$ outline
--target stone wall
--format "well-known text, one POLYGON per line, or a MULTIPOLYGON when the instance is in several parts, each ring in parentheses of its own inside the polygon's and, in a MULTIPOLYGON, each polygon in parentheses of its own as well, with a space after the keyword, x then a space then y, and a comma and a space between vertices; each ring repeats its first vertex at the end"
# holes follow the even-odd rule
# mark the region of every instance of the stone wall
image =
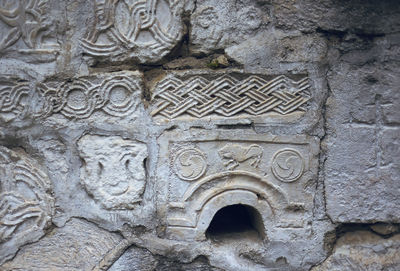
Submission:
POLYGON ((368 270, 400 270, 400 88, 400 5, 394 0, 341 1, 288 0, 0 0, 0 270, 368 270))

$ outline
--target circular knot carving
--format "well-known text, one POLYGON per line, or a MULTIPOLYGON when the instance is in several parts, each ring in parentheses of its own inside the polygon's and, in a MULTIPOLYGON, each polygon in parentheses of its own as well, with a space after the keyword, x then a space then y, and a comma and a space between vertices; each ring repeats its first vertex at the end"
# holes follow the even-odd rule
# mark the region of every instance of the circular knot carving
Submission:
POLYGON ((284 149, 277 152, 274 156, 272 162, 272 172, 277 179, 283 182, 293 182, 300 178, 303 173, 304 169, 304 160, 300 154, 296 151, 292 149, 284 149))
POLYGON ((174 160, 174 166, 175 172, 180 178, 184 180, 191 181, 195 180, 201 177, 205 173, 207 166, 206 158, 204 154, 199 150, 194 148, 186 149, 178 152, 174 160))

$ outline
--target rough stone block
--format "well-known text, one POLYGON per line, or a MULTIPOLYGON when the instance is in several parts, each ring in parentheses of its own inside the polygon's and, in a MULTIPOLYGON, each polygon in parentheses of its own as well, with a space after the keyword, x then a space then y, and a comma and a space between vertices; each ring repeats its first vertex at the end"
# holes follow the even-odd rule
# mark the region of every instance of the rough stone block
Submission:
POLYGON ((93 270, 113 247, 117 246, 122 238, 117 234, 108 232, 87 221, 78 219, 71 219, 64 227, 53 229, 48 236, 44 237, 36 243, 28 245, 21 249, 13 261, 3 265, 1 269, 5 271, 18 270, 23 270, 42 271, 47 270, 51 271, 74 270, 93 270))
POLYGON ((327 270, 331 271, 350 270, 364 270, 368 271, 379 270, 385 270, 392 271, 400 269, 400 235, 398 234, 392 237, 385 239, 367 231, 357 231, 359 232, 348 233, 338 240, 331 256, 320 265, 312 269, 312 271, 323 271, 327 270))
MULTIPOLYGON (((387 72, 375 72, 375 68, 368 64, 364 65, 356 62, 334 66, 328 78, 332 93, 328 99, 327 106, 327 137, 324 145, 327 151, 325 166, 325 184, 328 215, 336 222, 370 222, 385 221, 400 222, 400 213, 397 206, 400 202, 399 167, 395 157, 398 152, 398 141, 399 129, 396 124, 390 125, 385 120, 385 106, 391 103, 392 93, 396 93, 396 81, 390 80, 396 73, 393 65, 389 63, 387 72)), ((350 53, 346 55, 354 55, 350 53)))
POLYGON ((191 29, 190 33, 191 51, 196 54, 203 53, 209 53, 217 50, 222 49, 241 42, 255 35, 261 29, 265 28, 271 20, 270 15, 270 11, 267 6, 258 5, 255 1, 247 0, 238 2, 226 0, 207 0, 196 3, 196 9, 191 17, 191 29))

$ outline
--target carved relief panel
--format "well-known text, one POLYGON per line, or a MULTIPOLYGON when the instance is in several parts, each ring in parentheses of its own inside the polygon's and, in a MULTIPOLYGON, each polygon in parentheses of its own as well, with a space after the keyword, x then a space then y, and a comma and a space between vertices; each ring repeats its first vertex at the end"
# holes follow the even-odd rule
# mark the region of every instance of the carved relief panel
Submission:
POLYGON ((153 62, 159 60, 168 53, 182 37, 182 24, 180 14, 182 7, 183 1, 171 0, 95 0, 94 5, 95 11, 94 26, 88 33, 86 38, 81 41, 82 46, 89 55, 97 57, 107 57, 118 60, 131 58, 139 60, 140 63, 153 62))
POLYGON ((11 257, 16 253, 20 246, 39 239, 44 233, 44 229, 49 226, 54 210, 54 200, 52 196, 51 183, 47 176, 34 161, 30 158, 22 151, 13 151, 4 147, 0 147, 0 256, 0 262, 11 257))
POLYGON ((134 112, 140 102, 141 95, 142 91, 140 74, 136 72, 119 72, 121 73, 99 74, 89 77, 82 77, 61 83, 49 81, 38 85, 35 93, 39 102, 40 107, 33 108, 35 116, 41 118, 47 117, 53 114, 60 114, 69 119, 83 119, 88 118, 96 112, 101 112, 106 115, 120 118, 128 116, 135 116, 134 112))
POLYGON ((47 118, 55 115, 64 117, 68 119, 76 120, 89 118, 95 114, 101 114, 102 117, 135 119, 139 110, 142 92, 142 87, 141 74, 137 72, 116 72, 118 73, 99 74, 62 81, 47 81, 36 84, 8 76, 0 76, 0 119, 7 122, 11 120, 29 118, 39 120, 47 118))
POLYGON ((87 192, 92 195, 97 202, 107 209, 133 209, 137 203, 141 202, 146 182, 146 174, 144 164, 148 154, 146 145, 137 141, 130 140, 126 140, 118 136, 110 136, 110 137, 91 135, 86 135, 79 140, 78 145, 79 154, 82 159, 81 177, 81 181, 87 192))
POLYGON ((307 111, 307 105, 311 98, 310 95, 308 77, 304 75, 284 76, 286 75, 272 76, 257 74, 244 74, 240 72, 219 73, 189 72, 178 72, 169 74, 154 87, 152 99, 151 114, 157 122, 195 120, 199 119, 208 120, 249 118, 255 120, 264 121, 266 116, 272 118, 279 118, 280 121, 297 119, 307 111))
POLYGON ((50 15, 50 0, 6 0, 0 2, 0 55, 7 52, 14 50, 20 53, 43 54, 52 54, 58 51, 60 47, 55 36, 56 31, 54 30, 55 24, 50 15))
POLYGON ((214 214, 223 207, 235 204, 250 205, 259 211, 265 223, 265 235, 272 238, 279 228, 303 228, 310 219, 313 202, 318 163, 318 141, 315 137, 301 136, 274 136, 238 131, 200 131, 194 130, 187 132, 170 132, 164 134, 159 140, 160 156, 158 167, 158 183, 168 182, 168 188, 158 187, 161 197, 159 211, 164 216, 167 227, 166 233, 169 238, 175 239, 202 239, 207 228, 214 214))

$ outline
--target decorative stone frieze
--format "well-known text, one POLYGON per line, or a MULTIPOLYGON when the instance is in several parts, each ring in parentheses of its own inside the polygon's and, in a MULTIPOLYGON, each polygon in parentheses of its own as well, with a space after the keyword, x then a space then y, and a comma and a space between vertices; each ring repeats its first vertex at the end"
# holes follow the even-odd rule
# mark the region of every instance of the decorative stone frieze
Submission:
POLYGON ((138 106, 141 103, 142 89, 141 73, 137 72, 118 72, 120 73, 98 74, 93 76, 81 77, 75 78, 71 80, 57 81, 49 81, 34 83, 7 76, 0 77, 0 118, 6 121, 20 119, 42 120, 59 114, 68 119, 77 120, 90 118, 96 112, 100 112, 105 116, 118 119, 125 118, 136 118, 138 106))
POLYGON ((309 89, 308 76, 300 75, 291 77, 283 75, 275 76, 270 76, 258 74, 228 73, 213 73, 195 72, 185 73, 170 73, 154 87, 152 100, 151 113, 157 122, 162 122, 174 120, 217 119, 227 118, 232 119, 246 118, 257 119, 272 117, 289 120, 302 115, 307 111, 307 105, 311 98, 309 89))
POLYGON ((24 81, 19 81, 15 78, 7 76, 0 76, 0 119, 6 122, 11 121, 15 119, 24 117, 24 115, 28 113, 30 109, 30 103, 28 102, 28 98, 31 94, 31 88, 28 82, 24 81))
POLYGON ((140 74, 133 72, 122 72, 124 73, 104 74, 100 74, 95 76, 76 78, 70 82, 66 81, 61 84, 50 82, 39 84, 37 88, 37 95, 42 98, 42 107, 37 109, 36 116, 42 118, 58 113, 67 118, 74 119, 84 119, 89 117, 96 111, 100 111, 107 115, 120 118, 134 115, 134 112, 140 101, 142 91, 140 74))

